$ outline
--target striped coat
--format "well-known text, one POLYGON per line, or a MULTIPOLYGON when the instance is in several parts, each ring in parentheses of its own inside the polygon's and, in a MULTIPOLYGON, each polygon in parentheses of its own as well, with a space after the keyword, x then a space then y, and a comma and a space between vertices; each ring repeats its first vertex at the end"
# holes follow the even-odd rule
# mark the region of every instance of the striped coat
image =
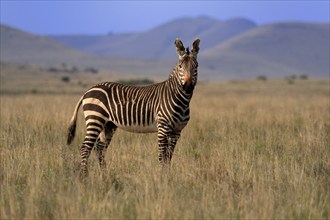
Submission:
POLYGON ((197 66, 198 68, 197 56, 199 49, 199 39, 195 39, 191 52, 185 49, 181 41, 178 38, 175 43, 179 59, 169 78, 164 82, 142 87, 135 87, 112 82, 107 82, 101 83, 89 89, 80 99, 77 104, 69 126, 67 143, 70 144, 74 138, 78 111, 82 104, 86 125, 86 134, 83 142, 81 146, 81 177, 88 175, 87 161, 91 151, 94 146, 98 155, 100 166, 105 167, 104 155, 113 135, 117 128, 131 132, 140 133, 158 132, 158 155, 160 164, 164 165, 170 162, 176 143, 180 136, 181 131, 187 124, 189 120, 189 103, 192 97, 194 88, 197 82, 197 66))

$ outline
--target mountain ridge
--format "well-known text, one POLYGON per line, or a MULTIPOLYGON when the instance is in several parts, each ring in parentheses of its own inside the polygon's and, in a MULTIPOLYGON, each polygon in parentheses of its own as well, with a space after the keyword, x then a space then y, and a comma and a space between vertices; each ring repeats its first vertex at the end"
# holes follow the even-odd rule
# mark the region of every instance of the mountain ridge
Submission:
POLYGON ((42 35, 37 35, 14 28, 7 25, 0 24, 0 29, 0 52, 2 61, 7 61, 16 63, 27 63, 46 64, 50 64, 59 60, 72 59, 86 59, 90 58, 90 55, 79 50, 74 48, 71 48, 61 43, 42 35), (39 62, 42 58, 43 61, 39 62))
POLYGON ((329 77, 329 44, 330 23, 282 22, 263 25, 258 25, 246 19, 231 19, 224 21, 219 21, 206 17, 198 18, 186 18, 171 21, 145 32, 135 33, 113 34, 108 36, 80 35, 73 36, 77 45, 66 46, 63 41, 57 41, 55 37, 42 36, 33 34, 4 25, 0 25, 1 29, 0 48, 2 62, 39 64, 48 66, 65 64, 86 67, 90 66, 123 73, 127 73, 145 76, 168 74, 174 65, 177 58, 173 42, 179 36, 187 48, 197 36, 201 39, 199 58, 200 66, 200 79, 207 80, 253 78, 262 75, 269 77, 279 77, 305 74, 313 77, 329 77), (122 56, 93 54, 77 48, 79 45, 105 51, 117 48, 121 50, 122 56), (127 53, 135 55, 131 57, 125 57, 127 53), (186 29, 179 26, 190 24, 186 29), (94 41, 101 41, 96 45, 94 41))
MULTIPOLYGON (((254 58, 254 62, 251 61, 250 67, 246 67, 245 71, 254 72, 255 68, 251 66, 255 65, 260 68, 265 61, 279 67, 271 68, 263 71, 273 72, 273 74, 280 69, 279 66, 286 67, 287 71, 284 71, 285 75, 290 70, 291 74, 308 74, 312 73, 317 76, 324 76, 329 73, 329 61, 330 57, 329 53, 330 43, 329 24, 315 23, 291 22, 280 22, 261 26, 230 39, 228 41, 202 53, 202 56, 207 60, 216 55, 217 64, 220 64, 219 60, 224 60, 219 58, 219 54, 226 54, 226 56, 237 57, 232 59, 239 63, 239 60, 250 59, 254 58)), ((220 67, 224 68, 225 64, 220 67)))
POLYGON ((106 36, 101 36, 87 39, 84 44, 77 44, 80 37, 74 36, 49 36, 69 46, 78 48, 84 51, 97 55, 101 55, 130 58, 134 58, 139 57, 143 59, 156 59, 173 58, 172 44, 178 36, 185 43, 192 43, 195 38, 198 37, 202 38, 204 42, 204 49, 210 48, 228 39, 256 26, 255 22, 242 18, 238 18, 222 21, 205 16, 201 16, 196 18, 184 17, 170 21, 147 31, 127 34, 114 34, 106 36), (147 43, 153 47, 148 48, 148 53, 141 54, 147 43))

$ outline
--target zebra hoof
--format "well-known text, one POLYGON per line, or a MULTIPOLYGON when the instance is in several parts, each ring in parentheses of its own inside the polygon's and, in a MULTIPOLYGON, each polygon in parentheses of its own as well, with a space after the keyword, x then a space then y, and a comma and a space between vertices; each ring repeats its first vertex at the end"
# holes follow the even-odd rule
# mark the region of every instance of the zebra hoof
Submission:
POLYGON ((103 162, 99 164, 100 166, 101 171, 104 172, 106 169, 106 164, 107 163, 103 162))
POLYGON ((79 179, 82 180, 83 180, 87 178, 88 176, 88 172, 87 168, 83 168, 80 170, 79 179))

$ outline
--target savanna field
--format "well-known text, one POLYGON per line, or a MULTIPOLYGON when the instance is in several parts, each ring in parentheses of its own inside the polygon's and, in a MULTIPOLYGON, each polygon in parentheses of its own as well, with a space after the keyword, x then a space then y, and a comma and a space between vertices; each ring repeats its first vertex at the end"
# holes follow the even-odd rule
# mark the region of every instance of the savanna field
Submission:
POLYGON ((330 219, 330 121, 329 80, 297 79, 293 81, 281 80, 259 80, 226 82, 198 83, 191 104, 191 119, 181 136, 176 147, 171 167, 164 169, 158 167, 157 134, 133 134, 118 129, 106 153, 107 168, 101 172, 95 153, 91 154, 89 161, 89 176, 84 183, 79 180, 80 145, 84 136, 84 129, 82 111, 78 120, 77 135, 71 146, 66 146, 66 137, 67 127, 76 103, 86 88, 77 87, 78 82, 62 82, 46 85, 44 90, 27 88, 27 93, 22 92, 25 83, 7 86, 2 84, 0 122, 1 128, 0 141, 1 157, 0 180, 0 219, 110 219, 221 219, 225 218, 260 219, 330 219), (64 92, 56 92, 59 87, 64 92))

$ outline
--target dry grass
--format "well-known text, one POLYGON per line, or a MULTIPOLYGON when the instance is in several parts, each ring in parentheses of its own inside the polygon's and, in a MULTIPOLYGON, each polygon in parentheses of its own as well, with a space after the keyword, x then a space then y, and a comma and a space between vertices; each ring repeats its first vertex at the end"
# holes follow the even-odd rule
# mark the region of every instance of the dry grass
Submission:
POLYGON ((319 218, 328 219, 330 202, 330 150, 329 85, 327 81, 314 81, 310 80, 297 82, 291 85, 283 81, 256 82, 252 81, 220 84, 198 84, 191 106, 191 121, 183 132, 176 149, 172 165, 169 170, 161 170, 157 165, 157 134, 141 135, 118 131, 114 137, 106 155, 107 169, 101 173, 94 153, 90 158, 90 174, 85 185, 79 181, 77 169, 79 165, 79 145, 83 137, 83 129, 81 117, 76 139, 71 147, 65 145, 66 129, 75 104, 79 97, 75 95, 1 95, 1 132, 0 140, 1 158, 0 181, 1 192, 0 199, 0 219, 27 218, 39 219, 50 218, 145 218, 161 219, 176 218, 184 219, 199 218, 319 218))

